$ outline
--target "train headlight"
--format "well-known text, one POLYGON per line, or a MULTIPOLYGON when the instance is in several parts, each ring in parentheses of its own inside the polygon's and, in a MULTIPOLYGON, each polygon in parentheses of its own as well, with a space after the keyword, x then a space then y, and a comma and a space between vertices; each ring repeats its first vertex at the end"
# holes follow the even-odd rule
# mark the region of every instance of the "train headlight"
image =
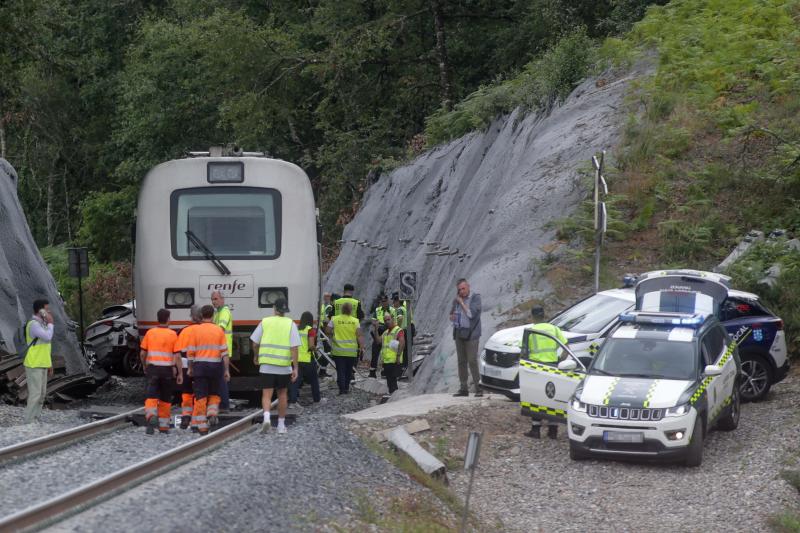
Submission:
POLYGON ((269 308, 273 307, 275 302, 280 298, 284 298, 288 303, 288 289, 285 287, 274 287, 270 288, 259 288, 259 307, 265 308, 269 308))
POLYGON ((165 308, 186 308, 191 307, 194 303, 194 289, 188 288, 180 288, 176 289, 165 289, 165 308))

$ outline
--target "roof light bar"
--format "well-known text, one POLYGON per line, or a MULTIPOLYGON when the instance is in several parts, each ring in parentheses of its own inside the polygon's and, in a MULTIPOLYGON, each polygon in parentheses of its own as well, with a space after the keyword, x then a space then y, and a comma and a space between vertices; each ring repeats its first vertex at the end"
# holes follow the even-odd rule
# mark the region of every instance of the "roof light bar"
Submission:
POLYGON ((624 323, 637 324, 648 324, 671 325, 691 327, 695 328, 701 326, 706 320, 707 316, 699 313, 690 314, 678 313, 652 313, 637 311, 631 311, 619 315, 619 320, 624 323))

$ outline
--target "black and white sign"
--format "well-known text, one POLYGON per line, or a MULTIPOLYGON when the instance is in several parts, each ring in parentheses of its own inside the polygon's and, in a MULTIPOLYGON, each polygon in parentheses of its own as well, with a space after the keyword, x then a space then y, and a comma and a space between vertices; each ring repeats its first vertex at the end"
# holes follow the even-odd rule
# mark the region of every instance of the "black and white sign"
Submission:
POLYGON ((404 300, 414 300, 416 296, 417 286, 417 271, 400 272, 400 297, 404 300))
POLYGON ((68 269, 70 277, 83 278, 89 277, 89 268, 88 249, 84 247, 79 248, 68 248, 68 269))

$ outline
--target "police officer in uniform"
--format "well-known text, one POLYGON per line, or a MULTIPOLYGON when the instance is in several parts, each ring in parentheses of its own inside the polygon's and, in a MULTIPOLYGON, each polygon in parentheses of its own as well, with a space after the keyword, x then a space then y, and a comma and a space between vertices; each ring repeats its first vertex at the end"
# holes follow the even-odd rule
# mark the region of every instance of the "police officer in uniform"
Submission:
MULTIPOLYGON (((528 340, 529 359, 535 362, 548 365, 556 365, 559 361, 558 351, 559 347, 556 341, 542 335, 530 334, 528 340)), ((543 332, 551 335, 566 345, 567 341, 560 328, 544 321, 544 309, 540 306, 534 306, 531 311, 535 323, 530 329, 543 332)), ((540 438, 540 429, 542 425, 548 426, 548 438, 557 439, 558 425, 546 418, 535 418, 538 414, 534 413, 531 430, 524 435, 538 439, 540 438)))

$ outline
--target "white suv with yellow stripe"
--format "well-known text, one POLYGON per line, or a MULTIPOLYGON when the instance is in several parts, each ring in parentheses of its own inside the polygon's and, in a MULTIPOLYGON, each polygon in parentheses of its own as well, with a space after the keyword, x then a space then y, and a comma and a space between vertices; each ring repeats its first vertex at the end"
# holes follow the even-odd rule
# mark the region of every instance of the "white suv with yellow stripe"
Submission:
POLYGON ((571 457, 575 459, 597 456, 683 459, 688 466, 701 465, 704 437, 713 426, 726 430, 737 429, 739 418, 739 386, 740 364, 736 343, 713 315, 635 312, 620 315, 621 324, 611 333, 583 377, 576 360, 569 358, 559 364, 558 371, 575 374, 574 387, 566 411, 571 457))

